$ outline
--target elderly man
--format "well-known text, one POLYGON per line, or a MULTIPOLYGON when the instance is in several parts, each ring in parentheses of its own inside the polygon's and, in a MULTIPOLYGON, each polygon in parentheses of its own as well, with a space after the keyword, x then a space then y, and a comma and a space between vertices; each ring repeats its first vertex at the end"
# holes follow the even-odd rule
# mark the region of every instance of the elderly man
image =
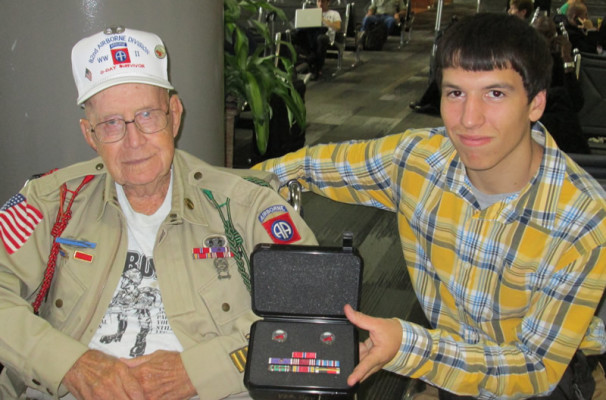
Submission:
POLYGON ((558 148, 549 132, 538 122, 545 108, 552 59, 545 40, 526 22, 515 16, 479 13, 453 24, 438 43, 436 79, 441 92, 441 114, 445 127, 412 130, 375 139, 311 146, 262 164, 260 168, 276 172, 283 183, 296 178, 308 189, 337 201, 373 206, 395 212, 407 271, 419 301, 431 326, 427 327, 405 320, 373 318, 346 306, 345 312, 351 323, 370 332, 368 340, 360 345, 360 362, 347 381, 352 385, 382 368, 428 382, 440 391, 440 399, 468 398, 513 399, 560 394, 572 399, 578 390, 591 399, 593 378, 582 374, 585 355, 605 353, 606 337, 603 320, 593 316, 606 286, 606 193, 596 181, 558 148))
POLYGON ((154 34, 130 29, 104 31, 79 41, 72 50, 73 73, 78 91, 77 103, 85 108, 86 118, 79 123, 86 142, 99 154, 98 158, 64 168, 33 181, 2 207, 2 219, 13 223, 0 225, 3 242, 0 253, 0 361, 5 367, 0 380, 0 398, 51 398, 68 394, 66 398, 93 399, 195 398, 216 399, 229 397, 248 398, 242 380, 250 323, 256 318, 250 309, 249 252, 260 242, 315 244, 315 238, 301 219, 275 191, 213 167, 174 147, 184 109, 167 76, 167 54, 160 38, 154 34))

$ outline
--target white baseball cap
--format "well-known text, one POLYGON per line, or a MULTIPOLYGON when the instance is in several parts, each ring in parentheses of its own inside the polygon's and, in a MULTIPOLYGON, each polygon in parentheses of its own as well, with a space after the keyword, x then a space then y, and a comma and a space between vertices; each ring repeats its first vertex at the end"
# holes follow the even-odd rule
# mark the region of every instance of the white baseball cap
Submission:
POLYGON ((168 89, 174 89, 168 79, 168 74, 167 70, 168 62, 167 54, 162 40, 156 34, 115 26, 79 41, 72 49, 72 70, 78 93, 77 104, 81 105, 88 99, 97 93, 112 86, 125 83, 141 83, 157 86, 168 89))

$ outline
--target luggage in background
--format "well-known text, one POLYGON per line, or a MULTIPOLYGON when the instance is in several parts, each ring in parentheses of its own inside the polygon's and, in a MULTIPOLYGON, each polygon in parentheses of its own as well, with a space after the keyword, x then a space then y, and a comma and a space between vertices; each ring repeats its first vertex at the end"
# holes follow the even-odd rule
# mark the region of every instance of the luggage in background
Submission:
POLYGON ((370 23, 368 27, 364 32, 362 37, 362 41, 363 49, 366 50, 377 51, 382 49, 387 39, 388 35, 388 31, 386 26, 383 22, 379 21, 370 23))

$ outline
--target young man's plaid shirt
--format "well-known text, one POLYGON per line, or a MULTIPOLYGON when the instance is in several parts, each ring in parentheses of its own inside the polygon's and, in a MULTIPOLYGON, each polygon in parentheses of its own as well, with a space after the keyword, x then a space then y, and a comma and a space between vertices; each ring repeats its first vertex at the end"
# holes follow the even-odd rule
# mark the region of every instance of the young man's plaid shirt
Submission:
POLYGON ((409 274, 420 302, 434 329, 428 329, 402 320, 403 334, 399 354, 384 368, 409 376, 426 380, 455 393, 490 398, 514 397, 548 392, 556 386, 573 355, 579 348, 589 355, 606 352, 605 323, 593 316, 606 284, 606 195, 599 184, 561 152, 540 124, 534 124, 533 138, 544 145, 544 155, 539 171, 522 191, 481 210, 473 194, 465 169, 444 129, 415 130, 374 140, 314 146, 265 163, 261 168, 274 171, 283 183, 301 177, 304 187, 338 201, 372 206, 397 212, 401 241, 409 274))

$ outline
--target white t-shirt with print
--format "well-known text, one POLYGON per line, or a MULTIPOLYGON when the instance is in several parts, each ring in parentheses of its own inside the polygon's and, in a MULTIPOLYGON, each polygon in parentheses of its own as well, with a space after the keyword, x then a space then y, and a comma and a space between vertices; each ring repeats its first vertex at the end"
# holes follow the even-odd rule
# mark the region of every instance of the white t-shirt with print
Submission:
POLYGON ((166 198, 160 208, 152 215, 146 215, 135 212, 130 205, 121 186, 116 184, 119 203, 126 218, 128 230, 128 250, 123 273, 104 318, 90 342, 89 347, 117 357, 132 358, 162 350, 182 352, 183 348, 169 325, 165 312, 153 260, 153 250, 158 230, 171 209, 172 177, 166 198))
MULTIPOLYGON (((327 21, 333 23, 331 22, 341 21, 341 18, 339 12, 335 10, 328 10, 324 12, 323 13, 322 17, 323 21, 323 26, 329 26, 324 22, 327 21)), ((329 27, 327 34, 331 43, 333 43, 335 39, 336 31, 329 27)))

